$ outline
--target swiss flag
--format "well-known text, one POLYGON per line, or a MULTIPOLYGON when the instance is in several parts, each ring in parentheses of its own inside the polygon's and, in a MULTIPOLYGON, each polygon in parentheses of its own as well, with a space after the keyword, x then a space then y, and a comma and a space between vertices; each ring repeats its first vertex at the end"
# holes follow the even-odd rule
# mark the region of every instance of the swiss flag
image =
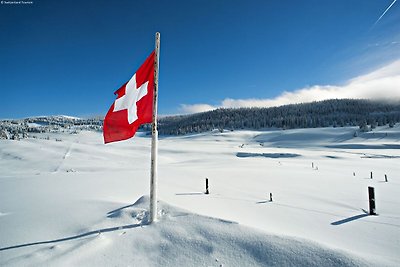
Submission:
POLYGON ((117 98, 110 108, 104 119, 103 130, 104 142, 107 143, 129 139, 134 136, 137 130, 141 124, 152 123, 153 106, 154 70, 155 50, 150 55, 129 81, 116 91, 117 98))

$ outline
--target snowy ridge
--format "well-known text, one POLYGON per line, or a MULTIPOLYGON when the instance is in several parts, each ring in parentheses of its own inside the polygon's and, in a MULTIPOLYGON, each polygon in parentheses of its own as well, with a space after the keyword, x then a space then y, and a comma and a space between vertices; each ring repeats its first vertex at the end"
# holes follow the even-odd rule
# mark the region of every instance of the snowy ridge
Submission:
POLYGON ((41 241, 8 247, 0 248, 0 253, 25 248, 29 251, 10 259, 3 261, 4 265, 16 266, 28 263, 33 266, 40 265, 44 262, 52 266, 123 266, 127 264, 134 266, 178 266, 184 263, 185 266, 367 266, 368 262, 343 252, 336 251, 305 240, 268 235, 262 232, 251 229, 232 222, 196 215, 160 202, 160 220, 154 225, 147 225, 148 215, 149 198, 145 196, 140 198, 135 204, 126 206, 109 212, 106 219, 96 225, 85 233, 53 240, 41 241))

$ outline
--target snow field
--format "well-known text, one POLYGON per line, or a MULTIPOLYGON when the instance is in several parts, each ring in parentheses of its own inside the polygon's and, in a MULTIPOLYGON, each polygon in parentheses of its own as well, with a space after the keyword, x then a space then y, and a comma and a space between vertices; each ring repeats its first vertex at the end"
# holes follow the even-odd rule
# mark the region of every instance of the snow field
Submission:
POLYGON ((141 134, 128 141, 103 146, 101 133, 81 132, 77 135, 65 134, 50 134, 50 139, 27 139, 19 141, 0 140, 0 265, 13 266, 47 264, 53 266, 89 265, 174 266, 184 263, 188 266, 323 266, 395 266, 400 264, 398 253, 400 238, 400 202, 397 196, 400 192, 399 163, 400 128, 382 128, 354 137, 355 128, 300 129, 296 130, 216 132, 178 137, 159 137, 159 196, 162 212, 161 221, 154 225, 146 225, 147 199, 141 197, 149 193, 150 138, 141 134), (363 210, 368 210, 367 186, 375 186, 378 216, 367 216, 363 210), (210 183, 210 195, 204 195, 206 176, 210 183), (273 193, 273 201, 269 202, 269 193, 273 193), (383 182, 386 173, 390 182, 383 182), (246 157, 240 157, 238 153, 245 153, 246 157), (108 230, 98 234, 99 229, 108 230), (370 179, 371 170, 374 176, 370 179))

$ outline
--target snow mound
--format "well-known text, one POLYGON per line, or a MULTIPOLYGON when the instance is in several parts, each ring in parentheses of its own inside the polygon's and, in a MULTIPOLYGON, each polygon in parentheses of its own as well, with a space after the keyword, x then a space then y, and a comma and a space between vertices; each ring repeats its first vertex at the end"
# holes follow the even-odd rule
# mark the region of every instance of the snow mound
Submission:
POLYGON ((148 214, 149 199, 146 195, 133 204, 122 207, 107 213, 101 221, 86 232, 58 239, 17 245, 12 247, 0 248, 0 265, 15 266, 24 266, 28 265, 37 266, 43 265, 56 266, 193 266, 369 266, 366 262, 359 258, 341 251, 333 250, 318 244, 300 239, 282 237, 271 235, 228 221, 197 215, 181 209, 176 208, 165 203, 159 201, 159 221, 153 225, 148 223, 148 214), (21 250, 19 256, 15 257, 15 251, 12 258, 7 259, 7 253, 13 250, 21 250))

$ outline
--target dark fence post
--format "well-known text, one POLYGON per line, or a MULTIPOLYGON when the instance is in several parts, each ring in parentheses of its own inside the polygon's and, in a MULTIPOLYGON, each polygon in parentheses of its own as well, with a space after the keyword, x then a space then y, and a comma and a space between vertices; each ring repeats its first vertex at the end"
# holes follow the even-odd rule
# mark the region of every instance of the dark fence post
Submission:
POLYGON ((374 187, 368 187, 369 203, 369 207, 370 213, 368 214, 372 215, 376 215, 376 211, 375 198, 374 187))
POLYGON ((385 173, 385 182, 388 182, 387 175, 385 173))
POLYGON ((373 173, 371 171, 370 176, 370 178, 373 179, 373 173))
POLYGON ((270 202, 274 201, 273 200, 272 197, 272 193, 270 193, 270 202))
POLYGON ((205 194, 209 194, 209 189, 208 178, 206 178, 206 190, 205 194))

